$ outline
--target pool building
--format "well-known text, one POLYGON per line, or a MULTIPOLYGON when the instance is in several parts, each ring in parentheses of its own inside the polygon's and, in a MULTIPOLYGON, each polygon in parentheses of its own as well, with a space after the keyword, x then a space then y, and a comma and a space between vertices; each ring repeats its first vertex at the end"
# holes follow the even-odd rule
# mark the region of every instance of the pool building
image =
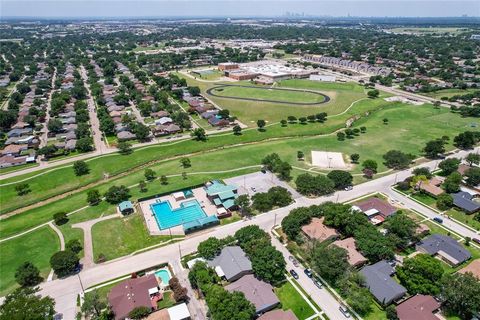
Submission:
POLYGON ((215 225, 220 223, 219 219, 226 217, 231 215, 231 210, 235 209, 235 199, 237 196, 237 191, 236 187, 229 185, 225 185, 222 181, 215 180, 208 182, 203 186, 197 188, 179 191, 152 199, 140 202, 140 207, 143 214, 149 230, 151 234, 160 235, 183 235, 215 225))

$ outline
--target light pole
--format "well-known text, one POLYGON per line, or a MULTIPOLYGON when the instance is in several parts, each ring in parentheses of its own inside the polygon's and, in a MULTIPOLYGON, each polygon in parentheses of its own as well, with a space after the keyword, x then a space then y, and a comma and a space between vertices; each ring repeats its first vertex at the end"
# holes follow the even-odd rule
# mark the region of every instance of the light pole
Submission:
POLYGON ((180 259, 182 258, 181 248, 180 247, 180 243, 178 246, 179 251, 180 259))
POLYGON ((84 295, 85 293, 82 281, 81 280, 80 275, 81 274, 77 273, 77 276, 79 280, 81 286, 82 294, 84 295))
POLYGON ((277 212, 275 212, 274 215, 274 221, 273 228, 275 228, 276 224, 277 212))

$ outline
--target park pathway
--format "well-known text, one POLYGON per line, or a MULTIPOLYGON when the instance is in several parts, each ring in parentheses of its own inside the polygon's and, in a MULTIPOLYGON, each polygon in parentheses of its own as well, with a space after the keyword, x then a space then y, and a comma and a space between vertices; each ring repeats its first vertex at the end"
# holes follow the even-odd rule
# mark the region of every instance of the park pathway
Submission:
MULTIPOLYGON (((50 221, 48 224, 49 227, 54 230, 57 235, 58 235, 60 242, 60 251, 64 251, 65 249, 65 242, 64 237, 60 229, 58 229, 58 228, 53 221, 50 221)), ((47 281, 53 281, 54 271, 55 270, 51 269, 47 278, 47 281)))
POLYGON ((72 228, 79 228, 83 230, 84 238, 84 243, 83 247, 84 253, 84 257, 81 262, 83 266, 83 269, 89 268, 95 265, 93 254, 93 242, 91 228, 92 230, 93 225, 99 222, 115 218, 123 216, 119 213, 105 216, 99 218, 78 223, 72 225, 72 228))

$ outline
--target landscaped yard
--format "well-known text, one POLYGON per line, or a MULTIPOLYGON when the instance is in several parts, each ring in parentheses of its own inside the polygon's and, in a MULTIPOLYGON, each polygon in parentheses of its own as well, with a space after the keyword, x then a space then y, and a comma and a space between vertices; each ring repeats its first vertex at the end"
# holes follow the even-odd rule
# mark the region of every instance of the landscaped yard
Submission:
POLYGON ((275 288, 275 292, 280 301, 282 305, 282 310, 287 310, 291 309, 297 317, 299 319, 306 319, 314 314, 314 311, 302 297, 290 282, 285 282, 281 287, 275 288))
POLYGON ((116 218, 100 222, 94 225, 92 229, 92 233, 94 254, 94 259, 98 258, 99 254, 104 254, 107 260, 114 259, 129 254, 146 247, 151 246, 170 239, 169 236, 150 236, 144 224, 143 217, 137 213, 124 218, 116 218))
POLYGON ((163 299, 157 303, 157 307, 159 310, 162 309, 172 307, 174 304, 175 306, 175 301, 173 298, 173 292, 171 291, 165 291, 163 294, 163 299))
POLYGON ((477 231, 480 230, 480 221, 476 220, 475 217, 479 215, 479 213, 471 214, 466 214, 466 213, 455 208, 452 208, 446 212, 447 215, 477 230, 477 231))
POLYGON ((40 269, 42 277, 46 278, 50 270, 50 257, 60 249, 60 242, 55 232, 50 227, 46 226, 39 229, 19 237, 0 243, 0 251, 1 255, 0 264, 0 296, 3 296, 15 288, 16 284, 14 276, 18 266, 25 262, 31 262, 40 269))

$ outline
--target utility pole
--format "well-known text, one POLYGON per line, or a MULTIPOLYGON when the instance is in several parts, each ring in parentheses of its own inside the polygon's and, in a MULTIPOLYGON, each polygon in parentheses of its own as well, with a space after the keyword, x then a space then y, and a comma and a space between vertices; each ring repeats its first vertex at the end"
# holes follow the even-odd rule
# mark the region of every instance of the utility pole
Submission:
POLYGON ((82 281, 81 280, 80 275, 81 274, 77 273, 77 276, 79 280, 81 286, 82 294, 84 295, 85 293, 82 281))

